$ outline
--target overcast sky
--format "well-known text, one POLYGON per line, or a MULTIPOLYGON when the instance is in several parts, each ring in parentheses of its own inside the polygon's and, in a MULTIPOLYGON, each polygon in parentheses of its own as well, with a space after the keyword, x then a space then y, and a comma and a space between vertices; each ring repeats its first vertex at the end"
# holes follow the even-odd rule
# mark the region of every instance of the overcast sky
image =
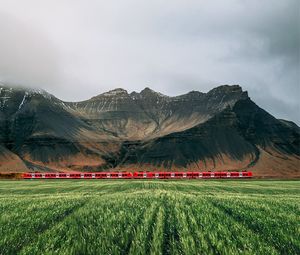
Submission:
POLYGON ((0 82, 42 88, 62 99, 69 101, 83 100, 106 91, 119 87, 125 88, 130 92, 134 90, 139 91, 147 86, 168 95, 177 95, 193 90, 205 92, 219 85, 226 84, 240 84, 257 104, 278 118, 290 119, 300 125, 300 0, 294 0, 165 0, 154 0, 148 1, 134 0, 0 0, 0 82))

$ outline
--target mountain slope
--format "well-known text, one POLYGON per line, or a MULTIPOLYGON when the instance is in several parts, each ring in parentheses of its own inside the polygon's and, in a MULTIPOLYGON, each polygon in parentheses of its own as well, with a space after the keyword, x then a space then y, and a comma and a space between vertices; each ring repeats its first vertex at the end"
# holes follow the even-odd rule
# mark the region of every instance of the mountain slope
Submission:
POLYGON ((76 165, 81 169, 84 165, 82 161, 87 160, 95 165, 100 166, 104 164, 102 156, 110 152, 110 146, 113 151, 118 147, 114 148, 114 142, 107 133, 102 133, 94 129, 66 110, 63 103, 53 96, 43 91, 3 88, 1 88, 1 97, 1 144, 11 151, 19 156, 25 163, 31 167, 35 166, 37 168, 47 166, 56 169, 63 169, 69 166, 76 170, 76 165), (107 146, 108 142, 112 145, 107 146))
POLYGON ((169 97, 156 92, 148 88, 146 88, 139 93, 135 92, 128 94, 127 90, 118 89, 107 92, 82 102, 72 103, 65 103, 77 116, 98 129, 108 132, 117 137, 123 140, 135 140, 148 139, 187 129, 204 122, 230 105, 243 98, 247 98, 247 92, 243 92, 240 86, 222 86, 217 89, 212 90, 206 94, 194 91, 184 95, 175 97, 169 97))
POLYGON ((300 152, 300 128, 294 124, 276 119, 253 103, 249 98, 237 101, 233 107, 228 106, 227 108, 204 123, 182 132, 173 133, 150 141, 142 142, 133 144, 129 142, 123 145, 122 153, 118 155, 120 164, 125 166, 138 164, 142 167, 148 168, 152 166, 171 169, 175 167, 192 169, 223 170, 252 169, 262 175, 269 176, 281 176, 287 173, 288 175, 299 176, 300 152), (263 161, 274 161, 274 165, 269 163, 265 167, 263 161), (258 165, 261 165, 258 170, 258 165))
POLYGON ((32 169, 43 171, 100 171, 104 169, 163 169, 232 170, 251 169, 259 176, 300 176, 300 128, 292 122, 277 119, 257 106, 238 85, 223 85, 205 93, 193 91, 181 96, 170 97, 146 88, 139 93, 135 92, 129 93, 121 88, 104 93, 82 102, 63 102, 45 91, 20 88, 11 88, 0 86, 0 171, 21 171, 32 169))

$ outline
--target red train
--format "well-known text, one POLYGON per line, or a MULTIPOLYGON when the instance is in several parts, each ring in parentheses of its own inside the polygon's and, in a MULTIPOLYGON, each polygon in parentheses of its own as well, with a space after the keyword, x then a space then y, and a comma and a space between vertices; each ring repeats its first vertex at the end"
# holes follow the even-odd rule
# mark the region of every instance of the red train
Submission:
POLYGON ((82 173, 24 173, 23 176, 24 179, 216 179, 245 178, 251 178, 253 173, 248 171, 234 172, 160 172, 104 172, 82 173))

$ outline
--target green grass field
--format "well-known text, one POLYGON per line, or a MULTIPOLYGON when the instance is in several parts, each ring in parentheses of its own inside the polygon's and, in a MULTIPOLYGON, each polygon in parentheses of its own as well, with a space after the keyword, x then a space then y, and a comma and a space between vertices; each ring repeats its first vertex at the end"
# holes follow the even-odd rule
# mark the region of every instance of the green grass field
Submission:
POLYGON ((50 181, 0 181, 0 254, 194 254, 300 254, 300 181, 260 181, 256 180, 246 181, 202 181, 198 180, 172 181, 107 180, 65 181, 60 180, 50 181))

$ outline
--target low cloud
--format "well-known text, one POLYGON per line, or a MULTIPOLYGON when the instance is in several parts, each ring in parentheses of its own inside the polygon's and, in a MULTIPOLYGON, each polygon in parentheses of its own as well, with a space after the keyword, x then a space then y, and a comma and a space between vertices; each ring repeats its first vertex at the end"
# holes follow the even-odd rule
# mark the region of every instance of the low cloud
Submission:
POLYGON ((81 0, 29 0, 25 1, 11 0, 0 0, 0 80, 7 83, 44 88, 64 100, 82 100, 116 87, 122 87, 130 91, 138 91, 147 86, 169 95, 177 95, 193 90, 205 91, 222 84, 240 84, 257 104, 279 118, 286 118, 300 124, 300 80, 299 76, 300 64, 300 19, 299 14, 300 2, 296 0, 275 1, 271 0, 255 0, 249 1, 225 0, 201 1, 197 0, 150 1, 128 0, 121 1, 81 0))

